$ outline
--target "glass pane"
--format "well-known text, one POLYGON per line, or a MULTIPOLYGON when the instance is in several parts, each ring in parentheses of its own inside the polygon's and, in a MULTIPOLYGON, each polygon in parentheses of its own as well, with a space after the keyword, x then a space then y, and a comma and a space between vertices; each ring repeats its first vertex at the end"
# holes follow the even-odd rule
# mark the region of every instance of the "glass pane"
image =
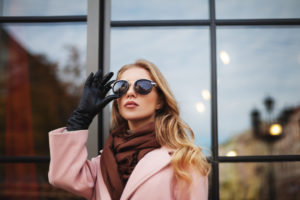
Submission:
POLYGON ((257 18, 255 19, 262 18, 300 18, 300 0, 244 0, 240 1, 232 0, 216 0, 216 17, 220 19, 238 19, 257 18))
POLYGON ((239 155, 300 154, 300 92, 300 48, 300 27, 258 28, 221 28, 217 30, 218 54, 218 96, 219 110, 218 114, 219 130, 220 154, 239 155))
POLYGON ((16 163, 12 164, 0 164, 0 199, 13 199, 17 200, 30 199, 62 199, 60 200, 69 199, 83 199, 61 189, 56 188, 49 184, 48 177, 48 172, 49 164, 35 164, 27 163, 29 164, 21 163, 16 163))
POLYGON ((112 14, 112 20, 169 20, 182 19, 180 20, 187 19, 207 19, 209 15, 208 14, 208 0, 187 0, 183 1, 177 0, 166 0, 162 1, 158 0, 145 1, 135 0, 125 0, 127 1, 119 0, 112 0, 111 6, 112 14))
POLYGON ((247 200, 257 199, 258 200, 292 200, 299 199, 300 195, 300 173, 299 168, 300 162, 278 162, 274 163, 273 162, 269 163, 222 163, 219 168, 220 174, 220 199, 223 200, 242 199, 247 200))
POLYGON ((131 63, 140 58, 146 59, 156 64, 160 69, 166 78, 179 104, 182 117, 192 128, 196 136, 196 143, 201 146, 208 148, 210 145, 210 109, 209 54, 209 33, 207 28, 162 28, 148 29, 144 28, 138 29, 125 29, 113 28, 111 35, 111 70, 117 72, 119 68, 126 64, 131 63))
POLYGON ((48 155, 49 151, 48 136, 49 131, 59 127, 65 126, 67 120, 70 114, 77 104, 80 93, 80 89, 85 75, 84 67, 86 50, 86 24, 73 24, 21 25, 15 25, 4 24, 0 30, 0 94, 0 155, 14 156, 17 155, 48 155))
POLYGON ((49 1, 33 0, 0 0, 0 16, 39 16, 62 15, 87 15, 87 0, 53 0, 49 1))

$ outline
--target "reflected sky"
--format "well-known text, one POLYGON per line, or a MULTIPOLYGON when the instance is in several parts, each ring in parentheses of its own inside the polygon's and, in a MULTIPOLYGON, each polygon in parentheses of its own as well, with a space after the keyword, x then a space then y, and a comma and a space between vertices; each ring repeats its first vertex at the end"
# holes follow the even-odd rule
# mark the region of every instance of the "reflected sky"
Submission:
POLYGON ((218 59, 218 88, 219 141, 223 142, 234 134, 238 134, 250 128, 250 112, 255 108, 261 110, 265 120, 268 116, 263 101, 268 95, 275 99, 275 105, 273 114, 273 118, 277 117, 282 110, 288 106, 296 107, 300 105, 300 88, 300 64, 299 60, 300 50, 300 27, 287 28, 283 27, 277 28, 273 27, 241 28, 231 28, 219 28, 217 31, 217 40, 218 44, 217 49, 218 54, 222 51, 226 51, 231 59, 230 63, 226 65, 222 62, 220 56, 218 59))
MULTIPOLYGON (((188 0, 184 1, 178 0, 166 0, 162 1, 158 0, 147 1, 133 0, 111 0, 112 10, 112 20, 134 20, 179 19, 208 19, 209 13, 208 0, 188 0)), ((216 18, 223 19, 232 19, 263 18, 300 18, 300 0, 245 0, 241 1, 231 0, 215 0, 216 12, 216 18)))
MULTIPOLYGON (((86 55, 86 23, 47 23, 45 24, 4 24, 3 27, 15 40, 29 52, 32 54, 40 54, 45 55, 48 60, 58 64, 59 69, 61 69, 68 64, 70 55, 69 47, 75 47, 78 51, 81 56, 79 61, 81 65, 85 65, 86 55)), ((84 80, 85 73, 83 73, 81 80, 84 80)))
POLYGON ((144 1, 138 0, 111 0, 112 10, 112 20, 149 20, 166 19, 164 20, 173 19, 207 19, 209 15, 208 12, 208 0, 184 0, 186 1, 178 0, 162 0, 164 1, 158 0, 144 1))
POLYGON ((34 16, 34 15, 38 16, 61 15, 87 15, 87 0, 52 0, 48 1, 34 0, 0 0, 0 16, 34 16))
POLYGON ((240 1, 234 0, 216 0, 215 4, 216 6, 216 18, 225 19, 234 19, 239 18, 237 19, 256 18, 300 18, 300 0, 244 0, 240 1))

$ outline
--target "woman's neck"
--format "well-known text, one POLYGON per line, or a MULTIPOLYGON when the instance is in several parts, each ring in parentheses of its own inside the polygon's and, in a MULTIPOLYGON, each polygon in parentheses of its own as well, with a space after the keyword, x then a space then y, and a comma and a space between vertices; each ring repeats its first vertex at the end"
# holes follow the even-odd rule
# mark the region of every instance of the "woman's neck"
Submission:
POLYGON ((152 118, 148 118, 150 119, 136 120, 128 121, 128 124, 129 130, 135 130, 141 127, 142 127, 147 124, 154 121, 154 119, 152 118))

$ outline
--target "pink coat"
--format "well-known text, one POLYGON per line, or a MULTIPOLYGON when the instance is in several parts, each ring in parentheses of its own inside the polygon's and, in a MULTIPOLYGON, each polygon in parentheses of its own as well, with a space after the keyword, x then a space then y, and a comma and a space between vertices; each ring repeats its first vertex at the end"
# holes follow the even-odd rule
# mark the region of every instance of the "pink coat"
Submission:
MULTIPOLYGON (((89 131, 85 130, 66 132, 65 127, 49 132, 50 154, 51 159, 48 177, 51 184, 88 199, 99 200, 111 200, 110 196, 102 176, 100 168, 100 155, 91 160, 87 160, 87 154, 86 143, 89 131)), ((208 181, 206 176, 200 176, 195 173, 193 176, 193 184, 189 192, 186 189, 183 194, 179 192, 178 187, 172 178, 173 176, 173 169, 170 164, 171 157, 169 149, 162 147, 162 148, 154 150, 145 155, 137 164, 128 181, 121 196, 121 200, 125 200, 129 199, 134 200, 160 200, 183 199, 208 200, 208 181)))

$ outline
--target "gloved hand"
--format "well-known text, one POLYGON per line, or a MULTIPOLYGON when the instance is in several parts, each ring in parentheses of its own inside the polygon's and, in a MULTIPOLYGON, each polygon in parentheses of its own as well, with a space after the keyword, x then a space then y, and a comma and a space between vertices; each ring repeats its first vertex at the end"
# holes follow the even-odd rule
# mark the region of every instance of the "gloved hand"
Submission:
POLYGON ((73 112, 68 120, 67 125, 67 131, 84 130, 88 128, 93 119, 108 103, 114 99, 119 98, 119 95, 113 95, 105 96, 111 88, 111 84, 115 81, 109 81, 113 75, 113 71, 108 73, 101 79, 101 72, 100 70, 94 75, 92 72, 87 79, 84 86, 83 93, 78 106, 73 112))

